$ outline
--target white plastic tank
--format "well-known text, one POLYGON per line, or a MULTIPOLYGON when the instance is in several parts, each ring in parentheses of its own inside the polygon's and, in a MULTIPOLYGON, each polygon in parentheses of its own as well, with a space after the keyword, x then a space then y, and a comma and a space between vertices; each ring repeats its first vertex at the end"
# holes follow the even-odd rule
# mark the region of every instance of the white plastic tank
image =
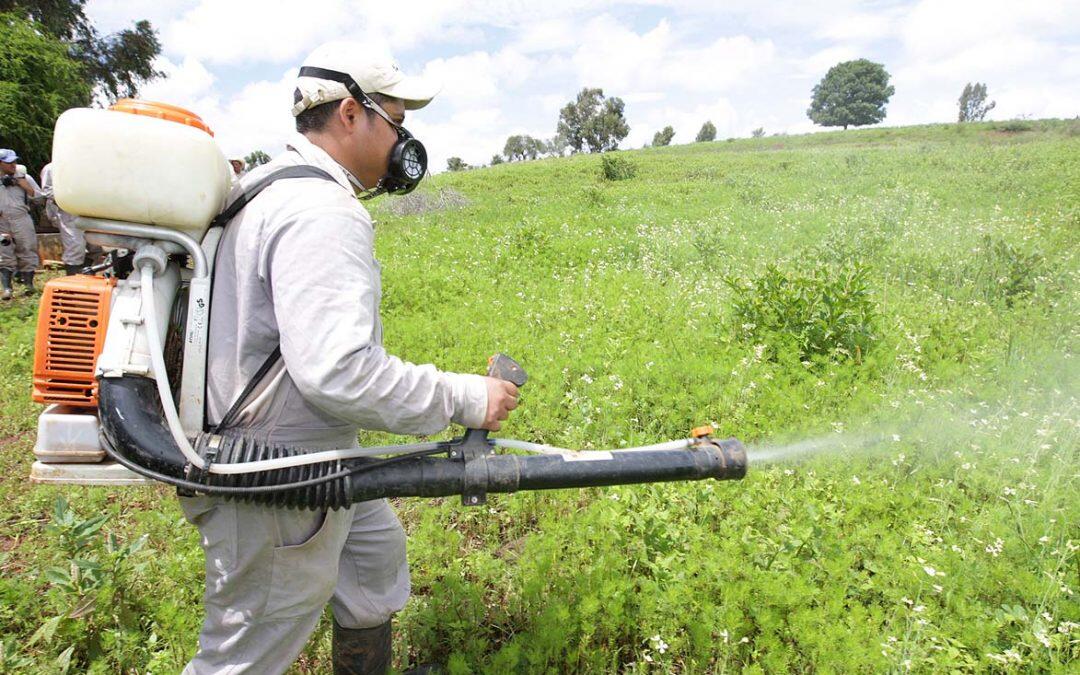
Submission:
POLYGON ((56 202, 65 211, 79 216, 117 220, 162 227, 186 233, 200 241, 210 222, 222 209, 232 181, 232 171, 206 125, 193 113, 169 105, 124 100, 111 110, 81 108, 68 110, 58 118, 55 130, 52 156, 56 202))

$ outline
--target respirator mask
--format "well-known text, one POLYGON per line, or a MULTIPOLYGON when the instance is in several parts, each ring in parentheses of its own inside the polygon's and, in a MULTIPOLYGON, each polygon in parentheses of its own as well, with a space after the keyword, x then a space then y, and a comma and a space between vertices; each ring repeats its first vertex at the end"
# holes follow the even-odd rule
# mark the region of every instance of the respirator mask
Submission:
POLYGON ((422 180, 427 170, 427 153, 422 143, 416 139, 402 126, 396 123, 379 105, 369 98, 350 75, 337 71, 315 67, 305 66, 300 69, 299 76, 310 77, 339 82, 345 86, 351 96, 366 108, 374 112, 390 124, 398 134, 398 140, 391 150, 387 172, 374 187, 365 189, 362 199, 369 199, 383 193, 402 195, 411 192, 422 180))

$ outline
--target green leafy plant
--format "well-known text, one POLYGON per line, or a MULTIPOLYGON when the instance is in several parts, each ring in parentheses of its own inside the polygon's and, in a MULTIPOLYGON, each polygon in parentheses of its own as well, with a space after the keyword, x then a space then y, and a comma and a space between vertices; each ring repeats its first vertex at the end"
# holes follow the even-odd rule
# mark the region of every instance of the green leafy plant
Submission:
POLYGON ((748 280, 728 277, 725 281, 734 293, 732 305, 734 320, 739 330, 755 342, 770 345, 774 356, 793 347, 801 361, 822 356, 834 360, 859 359, 870 350, 877 340, 877 313, 868 285, 868 268, 857 264, 843 267, 817 266, 808 270, 785 271, 770 263, 760 275, 748 280))
POLYGON ((104 657, 120 668, 131 655, 128 650, 139 653, 145 649, 145 643, 140 638, 142 609, 136 595, 131 592, 134 578, 142 569, 138 554, 146 542, 146 534, 125 544, 111 533, 100 533, 111 516, 105 513, 82 520, 62 496, 55 499, 52 521, 45 529, 57 541, 62 552, 62 564, 48 567, 42 575, 50 583, 52 605, 58 612, 42 624, 29 639, 28 646, 49 644, 55 640, 68 645, 56 659, 57 669, 65 673, 75 660, 96 661, 104 657))

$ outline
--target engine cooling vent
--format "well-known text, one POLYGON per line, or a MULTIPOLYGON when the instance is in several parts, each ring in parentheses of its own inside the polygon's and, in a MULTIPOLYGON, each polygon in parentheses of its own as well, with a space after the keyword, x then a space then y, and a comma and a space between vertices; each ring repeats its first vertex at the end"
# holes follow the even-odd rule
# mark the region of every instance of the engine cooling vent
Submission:
POLYGON ((96 408, 98 403, 97 383, 94 377, 95 363, 104 343, 115 279, 82 275, 55 278, 46 284, 40 304, 35 349, 33 387, 33 401, 42 403, 96 408))

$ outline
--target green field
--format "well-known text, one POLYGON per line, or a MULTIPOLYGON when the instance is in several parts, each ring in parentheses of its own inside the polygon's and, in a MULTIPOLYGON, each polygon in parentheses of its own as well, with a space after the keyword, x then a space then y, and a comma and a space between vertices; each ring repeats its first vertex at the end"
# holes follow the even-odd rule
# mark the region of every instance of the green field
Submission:
MULTIPOLYGON (((500 435, 572 447, 607 448, 680 438, 705 421, 761 454, 803 439, 822 449, 793 462, 753 465, 746 480, 494 496, 486 508, 466 510, 455 499, 402 501, 396 505, 410 536, 414 597, 397 622, 397 666, 437 661, 453 672, 652 673, 960 671, 1076 672, 1080 661, 1080 367, 1080 120, 877 129, 717 142, 616 153, 637 171, 629 180, 606 180, 597 155, 545 160, 437 176, 406 202, 384 198, 375 203, 388 349, 407 359, 475 373, 494 350, 513 354, 532 375, 518 410, 500 435)), ((202 554, 169 489, 59 489, 28 484, 37 409, 29 400, 35 306, 23 299, 0 308, 0 672, 176 672, 193 653, 201 617, 202 554), (55 513, 61 495, 71 510, 55 513)), ((326 617, 294 672, 328 672, 330 620, 326 617)))

